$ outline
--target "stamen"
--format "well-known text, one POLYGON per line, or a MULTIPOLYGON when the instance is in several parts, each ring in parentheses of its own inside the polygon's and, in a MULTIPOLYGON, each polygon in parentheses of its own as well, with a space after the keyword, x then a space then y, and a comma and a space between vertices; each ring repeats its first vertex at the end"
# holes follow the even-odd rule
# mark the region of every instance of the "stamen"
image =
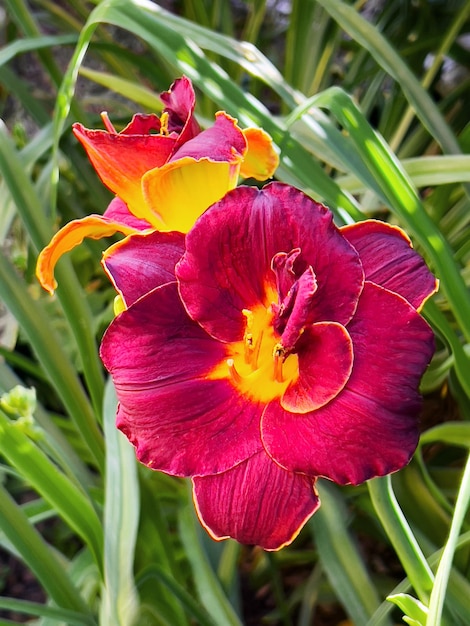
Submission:
POLYGON ((254 317, 253 313, 251 310, 247 309, 242 309, 242 313, 246 319, 246 331, 249 332, 251 331, 253 327, 254 317))
POLYGON ((281 343, 275 345, 273 352, 273 360, 274 364, 273 375, 273 380, 280 383, 284 382, 282 370, 282 366, 285 359, 285 350, 281 343))
POLYGON ((252 350, 251 363, 252 369, 255 370, 258 368, 258 359, 262 343, 264 331, 261 331, 252 350))
POLYGON ((117 132, 115 129, 108 116, 108 113, 104 111, 100 114, 105 127, 109 133, 113 134, 117 134, 117 132))
POLYGON ((253 337, 251 333, 245 333, 244 338, 244 357, 245 363, 249 364, 252 362, 253 352, 253 337))
POLYGON ((244 355, 245 363, 249 364, 253 364, 253 334, 252 334, 254 318, 252 311, 243 308, 242 313, 246 319, 246 324, 244 336, 244 355))
POLYGON ((168 126, 169 120, 169 113, 165 111, 166 112, 163 112, 160 118, 161 127, 160 128, 160 135, 168 136, 169 134, 168 126))
POLYGON ((235 384, 239 384, 242 382, 242 378, 235 368, 234 360, 231 358, 226 361, 228 367, 229 373, 232 379, 235 384))

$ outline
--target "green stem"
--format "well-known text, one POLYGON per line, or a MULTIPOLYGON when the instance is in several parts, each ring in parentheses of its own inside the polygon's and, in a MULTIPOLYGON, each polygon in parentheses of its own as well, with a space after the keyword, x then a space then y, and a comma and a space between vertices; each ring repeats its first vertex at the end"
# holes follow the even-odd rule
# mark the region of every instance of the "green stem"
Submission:
POLYGON ((420 548, 396 499, 389 476, 368 481, 369 491, 373 505, 385 531, 393 546, 403 566, 408 577, 420 600, 427 605, 434 582, 434 577, 426 559, 420 548))

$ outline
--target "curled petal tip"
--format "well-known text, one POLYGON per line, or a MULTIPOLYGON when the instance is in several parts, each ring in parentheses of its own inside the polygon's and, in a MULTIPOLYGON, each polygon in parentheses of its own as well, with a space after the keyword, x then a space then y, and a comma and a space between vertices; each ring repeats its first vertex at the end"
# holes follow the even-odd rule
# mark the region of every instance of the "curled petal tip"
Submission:
POLYGON ((98 215, 90 215, 88 217, 70 222, 56 233, 50 242, 41 252, 38 258, 36 273, 37 278, 44 289, 52 294, 57 287, 57 283, 54 277, 54 269, 58 261, 62 255, 71 250, 82 242, 84 238, 89 237, 95 239, 111 236, 118 232, 127 235, 134 233, 136 229, 121 223, 115 222, 98 215))
POLYGON ((247 142, 247 151, 242 164, 240 173, 243 178, 253 178, 262 181, 272 177, 279 164, 279 157, 273 145, 272 138, 264 130, 255 128, 249 128, 242 131, 247 142))
POLYGON ((53 267, 56 263, 51 262, 52 251, 50 245, 42 250, 38 258, 36 270, 36 276, 43 289, 47 291, 51 295, 53 295, 57 286, 57 282, 54 277, 53 267))

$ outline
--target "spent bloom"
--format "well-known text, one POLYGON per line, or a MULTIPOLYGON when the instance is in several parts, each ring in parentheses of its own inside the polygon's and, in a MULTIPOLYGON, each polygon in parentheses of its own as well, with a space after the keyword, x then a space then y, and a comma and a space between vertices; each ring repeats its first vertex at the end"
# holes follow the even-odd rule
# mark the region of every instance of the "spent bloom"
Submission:
POLYGON ((343 484, 355 484, 399 470, 410 460, 418 441, 419 381, 433 353, 433 333, 418 311, 437 287, 436 281, 401 229, 373 220, 337 229, 328 210, 288 184, 272 183, 260 190, 242 186, 231 191, 202 214, 188 233, 158 232, 131 235, 106 251, 103 264, 126 305, 106 331, 101 348, 102 360, 112 376, 119 400, 117 424, 134 445, 140 462, 174 476, 192 477, 195 505, 202 524, 216 540, 229 537, 273 551, 291 542, 320 504, 315 488, 318 476, 343 484))
POLYGON ((73 132, 85 149, 90 160, 104 184, 116 195, 118 201, 113 201, 103 215, 92 215, 70 222, 61 229, 38 257, 37 276, 45 289, 52 293, 57 285, 54 279, 54 267, 60 256, 82 242, 85 237, 100 238, 119 233, 127 236, 138 231, 169 230, 187 232, 201 213, 237 184, 239 177, 266 180, 272 176, 278 164, 278 157, 272 145, 271 139, 263 130, 252 128, 241 130, 236 120, 223 111, 216 113, 214 124, 205 130, 201 130, 194 115, 195 95, 190 79, 183 77, 175 81, 168 91, 160 95, 164 108, 161 116, 137 114, 121 132, 117 133, 106 114, 102 115, 106 130, 90 130, 77 123, 73 127, 73 132))

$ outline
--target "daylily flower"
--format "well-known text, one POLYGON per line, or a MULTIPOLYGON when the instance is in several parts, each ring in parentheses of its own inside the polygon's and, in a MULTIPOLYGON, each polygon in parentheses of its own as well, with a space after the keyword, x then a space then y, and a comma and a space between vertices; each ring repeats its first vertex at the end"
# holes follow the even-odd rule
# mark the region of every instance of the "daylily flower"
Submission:
POLYGON ((169 91, 160 95, 165 107, 161 116, 139 114, 118 134, 105 113, 102 117, 107 130, 90 130, 77 123, 72 127, 75 135, 83 145, 90 160, 104 184, 126 204, 126 210, 120 209, 117 217, 114 205, 102 215, 92 215, 69 223, 56 234, 48 246, 42 251, 38 260, 37 275, 44 288, 52 293, 57 286, 53 274, 55 265, 60 256, 82 242, 85 237, 100 238, 120 233, 126 236, 138 230, 173 230, 187 232, 201 213, 236 185, 239 177, 265 180, 272 176, 278 164, 278 157, 272 145, 272 140, 263 130, 252 128, 240 130, 236 120, 222 111, 218 112, 213 126, 202 132, 194 116, 195 94, 189 78, 183 77, 174 82, 169 91), (140 223, 136 229, 136 218, 140 223))
POLYGON ((147 236, 135 235, 109 249, 103 262, 127 308, 109 326, 101 346, 102 360, 112 376, 119 400, 117 424, 134 445, 140 462, 174 476, 192 477, 195 505, 203 525, 216 540, 230 537, 274 551, 292 541, 320 503, 314 486, 319 476, 343 484, 355 484, 399 470, 410 460, 418 441, 419 381, 433 353, 433 332, 418 312, 438 284, 401 229, 373 220, 338 229, 326 208, 290 186, 274 182, 261 190, 241 186, 230 192, 199 218, 187 235, 157 232, 147 236))

